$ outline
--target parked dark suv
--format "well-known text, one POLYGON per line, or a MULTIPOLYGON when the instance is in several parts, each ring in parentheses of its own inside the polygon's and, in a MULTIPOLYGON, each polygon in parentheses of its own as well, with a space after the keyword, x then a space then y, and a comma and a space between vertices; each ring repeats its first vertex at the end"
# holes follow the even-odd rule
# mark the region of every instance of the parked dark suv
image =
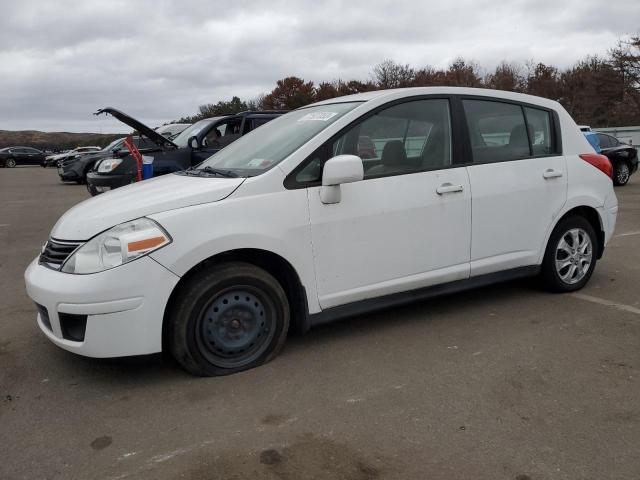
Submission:
POLYGON ((40 150, 29 147, 9 147, 0 149, 0 165, 11 168, 17 165, 39 165, 45 160, 45 154, 40 150))
MULTIPOLYGON (((234 115, 208 118, 195 123, 186 129, 171 141, 167 139, 139 121, 113 108, 104 108, 95 114, 108 113, 136 130, 155 144, 153 148, 141 150, 142 155, 153 157, 154 176, 185 170, 196 165, 245 134, 281 115, 287 111, 247 111, 234 115)), ((136 162, 130 154, 120 159, 106 159, 97 163, 93 170, 87 173, 87 186, 92 195, 116 188, 135 182, 137 171, 136 162)))

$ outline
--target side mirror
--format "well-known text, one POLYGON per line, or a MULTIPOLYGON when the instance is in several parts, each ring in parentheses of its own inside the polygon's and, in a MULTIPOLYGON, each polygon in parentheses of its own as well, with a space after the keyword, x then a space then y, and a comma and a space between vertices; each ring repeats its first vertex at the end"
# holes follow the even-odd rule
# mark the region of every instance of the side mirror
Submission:
POLYGON ((322 178, 322 185, 320 193, 321 201, 326 204, 339 203, 341 200, 341 193, 340 184, 351 183, 363 180, 364 176, 364 170, 361 158, 355 155, 339 155, 328 160, 324 166, 322 178))
POLYGON ((198 149, 200 145, 196 136, 191 136, 188 140, 188 145, 193 149, 198 149))

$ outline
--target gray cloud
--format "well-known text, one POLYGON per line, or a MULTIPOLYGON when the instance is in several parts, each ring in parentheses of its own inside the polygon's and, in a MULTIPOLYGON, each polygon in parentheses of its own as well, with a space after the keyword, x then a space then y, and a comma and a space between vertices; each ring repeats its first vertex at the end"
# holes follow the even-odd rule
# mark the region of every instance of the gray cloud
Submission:
POLYGON ((531 59, 566 67, 588 54, 604 54, 622 35, 637 32, 640 4, 635 0, 612 2, 589 0, 559 2, 547 0, 428 2, 408 2, 377 0, 343 2, 281 1, 261 2, 161 1, 27 1, 4 3, 0 29, 0 129, 27 129, 85 131, 123 131, 122 125, 112 119, 92 117, 91 113, 104 105, 119 107, 153 126, 195 112, 198 105, 225 99, 235 94, 248 99, 270 90, 278 79, 293 74, 315 82, 337 79, 367 79, 372 66, 386 58, 416 66, 431 65, 442 68, 460 55, 490 69, 502 60, 523 62, 531 59))

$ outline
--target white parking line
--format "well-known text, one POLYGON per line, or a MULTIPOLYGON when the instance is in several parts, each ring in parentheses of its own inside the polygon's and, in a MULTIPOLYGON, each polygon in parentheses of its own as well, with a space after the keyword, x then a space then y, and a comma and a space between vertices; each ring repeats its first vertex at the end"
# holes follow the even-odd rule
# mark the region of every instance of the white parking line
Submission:
POLYGON ((617 303, 612 301, 584 294, 578 293, 571 293, 570 296, 586 301, 606 306, 608 306, 624 311, 640 315, 640 308, 634 307, 629 305, 617 303))
POLYGON ((624 233, 616 235, 614 236, 616 237, 620 237, 631 236, 640 235, 640 231, 635 231, 633 232, 624 233))
POLYGON ((9 224, 0 224, 0 228, 3 227, 7 227, 11 225, 9 224))

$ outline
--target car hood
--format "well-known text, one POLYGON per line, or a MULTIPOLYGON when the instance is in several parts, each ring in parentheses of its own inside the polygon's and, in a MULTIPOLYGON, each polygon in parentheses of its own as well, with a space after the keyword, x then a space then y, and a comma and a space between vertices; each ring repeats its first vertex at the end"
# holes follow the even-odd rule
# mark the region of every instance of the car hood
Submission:
POLYGON ((52 228, 51 237, 61 240, 88 240, 97 234, 118 224, 134 219, 160 212, 206 203, 216 202, 229 196, 244 182, 245 178, 224 178, 198 177, 170 174, 117 189, 86 200, 67 211, 52 228))
POLYGON ((46 159, 51 160, 57 160, 66 156, 69 155, 69 152, 64 152, 66 153, 62 153, 50 155, 46 157, 46 159))
POLYGON ((178 148, 175 144, 165 137, 146 125, 134 118, 118 110, 111 107, 107 107, 97 111, 94 115, 99 115, 103 113, 110 114, 119 120, 145 136, 160 147, 170 146, 171 147, 178 148))

